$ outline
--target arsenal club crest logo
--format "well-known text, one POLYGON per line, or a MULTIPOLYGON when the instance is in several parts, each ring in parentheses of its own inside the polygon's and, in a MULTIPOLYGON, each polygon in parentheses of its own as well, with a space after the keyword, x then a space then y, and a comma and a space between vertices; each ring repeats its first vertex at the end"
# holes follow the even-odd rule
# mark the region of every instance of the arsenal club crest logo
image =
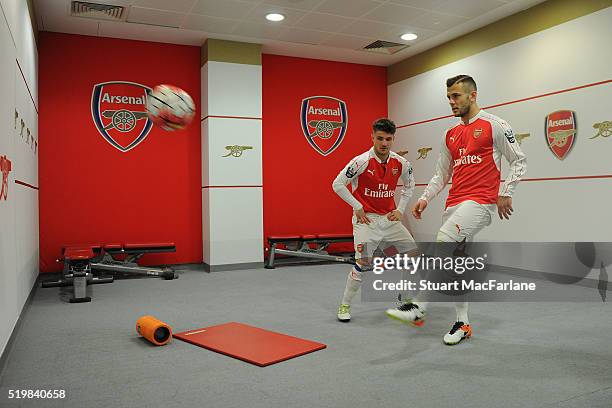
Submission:
POLYGON ((301 111, 301 125, 305 136, 309 144, 319 153, 324 156, 328 155, 340 145, 344 138, 347 128, 348 121, 346 103, 339 99, 327 96, 313 96, 302 100, 301 111))
POLYGON ((113 81, 96 84, 93 89, 91 104, 93 121, 98 131, 107 142, 122 152, 126 152, 132 149, 142 142, 150 132, 152 124, 146 113, 146 100, 151 88, 141 84, 122 81, 113 81))
POLYGON ((9 188, 8 180, 9 174, 12 169, 12 164, 10 160, 5 156, 0 156, 0 173, 2 181, 1 180, 0 195, 0 200, 7 200, 8 194, 8 186, 9 188))
POLYGON ((551 113, 545 117, 545 133, 547 143, 552 152, 558 159, 562 160, 568 155, 574 144, 577 132, 576 115, 574 111, 563 110, 551 113))

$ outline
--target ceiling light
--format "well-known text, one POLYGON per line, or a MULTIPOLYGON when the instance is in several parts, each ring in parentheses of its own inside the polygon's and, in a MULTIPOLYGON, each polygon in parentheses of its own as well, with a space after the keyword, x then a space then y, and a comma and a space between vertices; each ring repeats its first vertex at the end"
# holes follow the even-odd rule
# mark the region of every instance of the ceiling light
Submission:
POLYGON ((277 22, 281 21, 285 19, 285 16, 281 14, 277 13, 270 13, 266 15, 265 18, 270 21, 277 22))
POLYGON ((408 33, 401 35, 401 37, 399 37, 403 40, 410 41, 417 39, 418 37, 416 34, 412 33, 408 33))

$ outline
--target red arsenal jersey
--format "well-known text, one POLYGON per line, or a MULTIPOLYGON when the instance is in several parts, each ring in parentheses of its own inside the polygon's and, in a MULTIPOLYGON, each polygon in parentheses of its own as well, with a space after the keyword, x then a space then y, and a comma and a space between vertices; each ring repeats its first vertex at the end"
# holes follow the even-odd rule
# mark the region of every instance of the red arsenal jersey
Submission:
POLYGON ((387 159, 384 163, 377 156, 372 149, 356 157, 342 170, 333 183, 333 189, 355 209, 363 208, 366 213, 386 214, 396 209, 403 212, 414 187, 414 179, 410 163, 405 158, 391 151, 387 159), (395 199, 395 193, 400 177, 404 186, 401 192, 400 204, 396 206, 395 199), (352 197, 346 188, 347 183, 351 183, 352 197))
POLYGON ((442 190, 452 175, 452 183, 446 203, 446 207, 453 206, 467 200, 472 200, 482 204, 492 204, 497 202, 498 196, 512 196, 513 192, 521 177, 526 172, 526 158, 515 139, 512 128, 503 120, 480 109, 478 114, 470 120, 468 124, 461 122, 447 131, 444 138, 436 167, 436 172, 422 195, 421 199, 429 201, 442 190), (510 164, 510 170, 505 184, 500 188, 501 155, 505 157, 510 164))

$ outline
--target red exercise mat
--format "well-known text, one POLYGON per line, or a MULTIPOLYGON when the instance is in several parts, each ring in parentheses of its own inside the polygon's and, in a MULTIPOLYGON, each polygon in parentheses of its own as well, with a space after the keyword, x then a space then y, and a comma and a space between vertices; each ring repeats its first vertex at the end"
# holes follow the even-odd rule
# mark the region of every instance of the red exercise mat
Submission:
POLYGON ((173 334, 174 337, 183 341, 263 367, 326 348, 325 344, 319 343, 267 330, 235 322, 173 334))

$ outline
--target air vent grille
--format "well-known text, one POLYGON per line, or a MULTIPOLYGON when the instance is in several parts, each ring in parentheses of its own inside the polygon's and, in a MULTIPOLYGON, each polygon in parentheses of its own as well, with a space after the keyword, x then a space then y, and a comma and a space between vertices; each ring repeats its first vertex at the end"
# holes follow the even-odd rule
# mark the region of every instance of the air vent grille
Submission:
POLYGON ((362 49, 369 52, 373 52, 385 54, 394 54, 408 47, 408 45, 404 44, 387 41, 381 40, 377 40, 367 45, 362 49))
POLYGON ((126 8, 122 6, 77 1, 72 1, 71 6, 71 16, 90 18, 97 19, 117 21, 125 21, 126 14, 126 8))

